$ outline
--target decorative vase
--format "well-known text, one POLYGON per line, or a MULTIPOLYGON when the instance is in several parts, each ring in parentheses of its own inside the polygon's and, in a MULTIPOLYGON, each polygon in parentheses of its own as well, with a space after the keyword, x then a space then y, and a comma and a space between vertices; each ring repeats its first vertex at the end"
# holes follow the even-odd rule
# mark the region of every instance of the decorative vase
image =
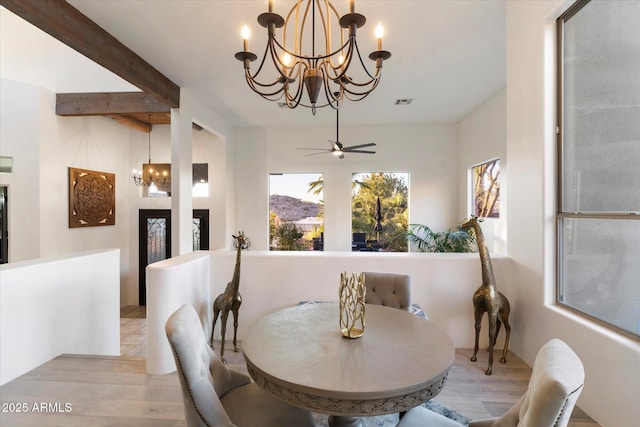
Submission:
POLYGON ((357 276, 354 272, 348 277, 346 272, 342 272, 339 291, 340 307, 340 327, 342 335, 347 338, 357 338, 363 335, 365 326, 365 296, 366 292, 364 274, 363 272, 357 276))

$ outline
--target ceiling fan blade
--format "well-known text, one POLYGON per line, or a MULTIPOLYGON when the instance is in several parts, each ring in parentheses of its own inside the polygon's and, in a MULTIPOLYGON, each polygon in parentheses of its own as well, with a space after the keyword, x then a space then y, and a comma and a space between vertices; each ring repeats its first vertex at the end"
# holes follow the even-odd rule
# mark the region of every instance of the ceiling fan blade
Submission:
POLYGON ((321 151, 330 152, 331 150, 332 149, 320 148, 295 148, 298 150, 310 150, 321 151))
POLYGON ((361 153, 370 154, 374 154, 376 153, 375 151, 363 150, 346 150, 345 148, 344 152, 347 153, 361 153))
POLYGON ((373 143, 366 143, 368 144, 363 144, 346 147, 344 147, 344 151, 352 151, 350 150, 361 148, 374 146, 377 144, 373 143))
POLYGON ((314 153, 306 154, 305 157, 308 156, 312 156, 322 154, 331 153, 331 151, 325 150, 323 151, 314 153))

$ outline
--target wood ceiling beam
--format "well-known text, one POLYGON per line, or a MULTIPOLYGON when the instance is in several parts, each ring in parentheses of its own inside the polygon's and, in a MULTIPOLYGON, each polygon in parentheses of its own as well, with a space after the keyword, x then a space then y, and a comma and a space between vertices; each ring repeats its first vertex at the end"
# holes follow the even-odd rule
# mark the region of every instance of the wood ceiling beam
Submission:
POLYGON ((162 102, 172 108, 179 108, 180 87, 174 83, 139 56, 74 7, 64 0, 0 0, 0 4, 9 10, 67 45, 137 87, 155 97, 162 102))
POLYGON ((152 128, 152 125, 129 116, 123 115, 117 115, 115 116, 108 116, 117 122, 121 124, 140 131, 147 133, 151 132, 152 128))
POLYGON ((115 92, 111 93, 61 93, 56 95, 56 114, 63 116, 85 116, 125 114, 146 113, 150 114, 155 113, 159 113, 170 114, 170 107, 158 101, 157 98, 143 92, 115 92))

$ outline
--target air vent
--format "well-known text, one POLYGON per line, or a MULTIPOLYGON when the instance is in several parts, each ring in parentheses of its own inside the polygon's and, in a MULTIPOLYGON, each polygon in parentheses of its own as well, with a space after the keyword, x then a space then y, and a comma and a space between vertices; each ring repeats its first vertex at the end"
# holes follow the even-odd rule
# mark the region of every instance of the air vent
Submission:
POLYGON ((395 104, 398 105, 408 105, 412 103, 413 99, 409 98, 398 98, 400 99, 396 99, 395 104))

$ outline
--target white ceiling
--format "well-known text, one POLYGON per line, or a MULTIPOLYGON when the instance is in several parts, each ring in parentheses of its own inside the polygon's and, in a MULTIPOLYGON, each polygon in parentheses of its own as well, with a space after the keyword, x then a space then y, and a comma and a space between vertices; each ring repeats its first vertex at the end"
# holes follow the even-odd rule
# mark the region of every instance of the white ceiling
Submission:
MULTIPOLYGON (((369 124, 457 122, 505 84, 505 0, 355 0, 356 11, 365 15, 369 22, 358 31, 358 42, 364 57, 376 48, 373 31, 377 22, 381 20, 385 27, 384 48, 393 54, 384 64, 382 81, 376 90, 361 102, 346 102, 340 113, 341 124, 369 124), (396 98, 413 98, 409 106, 395 106, 396 98)), ((180 86, 192 90, 208 106, 235 126, 267 126, 326 125, 334 123, 335 113, 329 108, 319 109, 315 118, 307 108, 283 109, 253 93, 245 83, 242 64, 232 56, 243 47, 239 28, 248 23, 253 31, 249 49, 261 56, 267 33, 255 20, 267 7, 267 0, 69 0, 70 3, 180 86)), ((57 92, 131 91, 135 88, 3 9, 0 24, 0 75, 5 78, 41 85, 57 92)), ((274 0, 274 11, 285 17, 294 0, 274 0)), ((342 15, 348 11, 348 0, 334 0, 333 4, 342 15)))

